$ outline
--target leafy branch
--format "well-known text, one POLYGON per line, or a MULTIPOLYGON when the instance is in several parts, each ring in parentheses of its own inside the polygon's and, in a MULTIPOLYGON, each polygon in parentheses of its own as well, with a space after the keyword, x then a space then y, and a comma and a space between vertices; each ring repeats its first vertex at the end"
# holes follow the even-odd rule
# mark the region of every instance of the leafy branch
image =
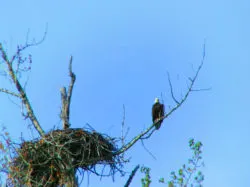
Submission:
MULTIPOLYGON (((193 157, 188 160, 188 165, 183 165, 181 169, 178 170, 178 174, 175 173, 177 172, 172 171, 170 175, 171 179, 169 182, 165 182, 165 180, 163 177, 159 179, 159 182, 164 184, 168 184, 168 187, 189 187, 187 186, 193 187, 196 183, 196 187, 202 187, 202 183, 204 180, 204 176, 202 172, 197 169, 204 165, 201 161, 202 161, 202 155, 201 157, 202 151, 201 152, 202 147, 202 143, 200 141, 196 142, 192 138, 189 142, 189 146, 193 153, 193 157)), ((146 167, 141 167, 141 171, 145 176, 141 179, 142 187, 149 187, 152 182, 150 174, 150 168, 146 167)))
MULTIPOLYGON (((178 174, 175 173, 177 172, 172 171, 171 174, 170 173, 172 179, 168 182, 168 187, 178 187, 176 186, 182 187, 186 187, 189 185, 192 187, 195 183, 197 187, 202 187, 202 184, 201 184, 204 180, 204 176, 201 171, 197 171, 198 169, 199 168, 204 165, 201 161, 202 159, 202 155, 201 157, 202 151, 202 144, 200 141, 196 142, 195 143, 194 139, 191 139, 189 142, 189 146, 193 153, 193 157, 188 160, 188 165, 185 165, 185 164, 178 170, 178 174)), ((165 183, 164 177, 159 180, 160 183, 165 183)))

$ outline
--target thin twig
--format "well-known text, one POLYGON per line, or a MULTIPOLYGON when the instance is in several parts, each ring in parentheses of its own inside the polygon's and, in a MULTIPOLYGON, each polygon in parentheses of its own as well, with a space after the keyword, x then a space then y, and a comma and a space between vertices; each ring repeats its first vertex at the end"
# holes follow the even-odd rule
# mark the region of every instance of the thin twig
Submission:
POLYGON ((124 138, 124 133, 125 119, 125 106, 123 103, 123 117, 122 122, 121 135, 121 140, 122 146, 124 146, 125 136, 124 138))
POLYGON ((213 88, 211 86, 210 88, 206 88, 196 89, 192 89, 193 92, 200 91, 209 91, 213 88))
POLYGON ((0 88, 0 92, 3 92, 16 97, 20 98, 22 97, 18 94, 3 88, 0 88))
POLYGON ((143 140, 141 138, 141 142, 144 149, 151 155, 154 160, 156 160, 156 157, 148 150, 144 144, 143 140))
MULTIPOLYGON (((45 40, 47 33, 48 29, 48 25, 46 23, 46 26, 44 34, 40 41, 36 42, 28 43, 28 41, 25 42, 27 43, 23 46, 20 46, 19 48, 19 45, 17 50, 15 54, 16 55, 13 55, 10 61, 9 61, 11 65, 13 63, 15 59, 19 56, 21 52, 25 50, 27 48, 32 46, 36 46, 40 44, 45 40)), ((28 34, 26 37, 26 41, 27 39, 28 34)), ((29 35, 29 30, 28 33, 29 35)))
POLYGON ((173 91, 172 83, 171 82, 169 72, 167 73, 168 75, 168 80, 170 88, 172 99, 176 102, 174 103, 179 104, 179 102, 175 97, 173 91))

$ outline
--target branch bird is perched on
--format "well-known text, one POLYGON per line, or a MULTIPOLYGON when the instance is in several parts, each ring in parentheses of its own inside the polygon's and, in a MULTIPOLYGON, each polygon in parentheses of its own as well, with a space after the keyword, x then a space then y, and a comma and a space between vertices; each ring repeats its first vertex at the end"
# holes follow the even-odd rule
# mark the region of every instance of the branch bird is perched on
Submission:
POLYGON ((155 128, 158 130, 160 128, 161 124, 163 121, 163 119, 160 119, 164 117, 165 113, 165 108, 163 103, 162 105, 159 101, 159 98, 155 98, 155 102, 153 106, 152 107, 152 119, 153 123, 157 123, 155 124, 155 128))

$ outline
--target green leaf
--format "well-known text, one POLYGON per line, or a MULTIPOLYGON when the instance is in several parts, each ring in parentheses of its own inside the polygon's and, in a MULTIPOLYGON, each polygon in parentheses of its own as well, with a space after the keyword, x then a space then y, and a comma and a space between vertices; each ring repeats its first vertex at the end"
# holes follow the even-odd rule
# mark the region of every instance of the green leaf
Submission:
POLYGON ((183 174, 183 170, 181 169, 179 169, 179 175, 182 176, 183 174))
POLYGON ((201 148, 202 144, 201 142, 196 142, 195 144, 195 148, 198 150, 201 148))
POLYGON ((178 179, 178 183, 181 184, 183 184, 183 178, 182 177, 178 179))
POLYGON ((194 139, 193 138, 189 140, 189 147, 193 146, 194 143, 194 139))
POLYGON ((163 177, 159 179, 160 184, 161 183, 165 183, 165 181, 163 177))
POLYGON ((168 182, 168 187, 174 187, 174 186, 173 182, 169 181, 171 182, 168 182))

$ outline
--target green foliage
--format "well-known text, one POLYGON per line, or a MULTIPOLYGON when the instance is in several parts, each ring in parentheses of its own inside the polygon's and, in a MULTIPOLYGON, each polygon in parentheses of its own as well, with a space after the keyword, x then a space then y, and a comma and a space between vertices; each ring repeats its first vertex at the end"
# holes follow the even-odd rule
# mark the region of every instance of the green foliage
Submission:
POLYGON ((160 178, 159 181, 161 183, 165 183, 165 179, 164 178, 160 178))
POLYGON ((142 187, 149 187, 151 182, 150 172, 150 168, 146 167, 141 167, 141 172, 145 174, 145 177, 141 179, 142 187))
MULTIPOLYGON (((195 143, 194 139, 190 139, 189 142, 189 146, 192 152, 192 156, 188 161, 188 165, 184 164, 178 171, 179 172, 172 171, 170 174, 170 181, 166 182, 164 178, 163 177, 159 179, 159 183, 167 184, 168 186, 169 187, 189 187, 187 186, 194 187, 202 187, 202 183, 204 180, 204 176, 202 172, 197 169, 204 165, 202 162, 202 155, 201 157, 202 151, 202 143, 198 141, 196 142, 195 143)), ((145 174, 145 177, 141 179, 142 185, 142 187, 149 187, 149 186, 152 181, 151 182, 150 172, 150 168, 145 167, 141 167, 141 172, 145 174)))
MULTIPOLYGON (((168 183, 168 187, 186 187, 191 186, 191 187, 195 186, 198 187, 202 187, 202 184, 201 184, 204 180, 204 176, 202 172, 201 171, 197 171, 198 168, 204 165, 201 161, 202 157, 201 155, 202 153, 202 149, 201 151, 202 146, 203 146, 201 142, 195 142, 194 139, 190 139, 189 142, 189 146, 193 154, 191 158, 189 159, 188 160, 188 165, 185 165, 185 164, 178 170, 178 174, 175 173, 177 172, 172 171, 170 175, 171 176, 171 180, 168 183)), ((161 178, 161 181, 164 181, 164 179, 162 180, 161 178)), ((161 183, 166 183, 164 182, 163 182, 161 183)))

